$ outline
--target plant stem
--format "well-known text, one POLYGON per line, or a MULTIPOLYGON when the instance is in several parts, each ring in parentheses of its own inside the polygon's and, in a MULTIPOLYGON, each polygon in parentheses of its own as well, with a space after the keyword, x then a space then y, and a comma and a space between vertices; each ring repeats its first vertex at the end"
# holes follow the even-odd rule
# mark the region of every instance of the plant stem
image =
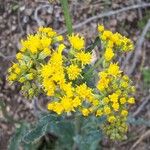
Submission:
POLYGON ((70 15, 69 10, 68 0, 60 0, 61 5, 63 10, 65 21, 67 29, 68 34, 71 34, 73 31, 72 24, 72 20, 70 15))
POLYGON ((89 74, 95 70, 93 69, 95 69, 102 63, 102 59, 100 58, 89 70, 85 73, 85 77, 89 75, 87 74, 89 74))

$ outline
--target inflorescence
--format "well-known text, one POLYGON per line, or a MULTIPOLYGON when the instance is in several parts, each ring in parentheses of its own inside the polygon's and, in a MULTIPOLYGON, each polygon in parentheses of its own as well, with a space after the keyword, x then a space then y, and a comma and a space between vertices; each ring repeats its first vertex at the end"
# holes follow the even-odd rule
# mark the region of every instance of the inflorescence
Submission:
POLYGON ((53 29, 49 28, 40 27, 37 33, 33 35, 28 35, 27 39, 21 41, 22 47, 16 55, 17 61, 8 69, 9 74, 8 79, 10 83, 17 81, 22 84, 22 90, 25 95, 30 98, 36 96, 40 93, 46 93, 46 95, 50 97, 50 101, 47 106, 47 109, 61 115, 79 113, 86 117, 90 115, 94 115, 98 117, 106 116, 106 121, 102 127, 106 134, 110 136, 113 139, 124 139, 127 131, 127 123, 128 109, 130 104, 134 104, 135 100, 132 94, 135 90, 134 86, 132 86, 132 82, 127 75, 125 75, 119 66, 119 62, 115 61, 117 57, 118 52, 121 53, 133 50, 134 46, 130 39, 127 38, 118 33, 113 33, 110 31, 104 29, 104 26, 100 25, 98 27, 99 37, 102 44, 102 53, 100 58, 102 63, 101 71, 97 73, 99 78, 94 88, 89 86, 84 80, 84 69, 91 64, 92 56, 92 52, 87 51, 85 47, 85 41, 84 37, 77 34, 68 35, 67 38, 69 44, 64 44, 64 40, 63 36, 57 34, 53 29))

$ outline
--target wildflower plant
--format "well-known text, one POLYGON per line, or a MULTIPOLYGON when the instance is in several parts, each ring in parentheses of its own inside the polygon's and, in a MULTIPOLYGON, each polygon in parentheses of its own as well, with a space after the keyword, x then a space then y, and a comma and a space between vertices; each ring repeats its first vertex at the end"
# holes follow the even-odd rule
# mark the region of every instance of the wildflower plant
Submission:
MULTIPOLYGON (((69 22, 68 25, 68 35, 64 36, 57 34, 51 27, 40 27, 36 34, 28 35, 26 39, 21 41, 22 46, 20 50, 16 55, 16 60, 8 70, 8 79, 9 83, 19 82, 24 95, 30 99, 37 97, 42 93, 46 95, 49 99, 47 106, 48 114, 56 117, 57 118, 62 118, 54 123, 54 127, 58 126, 58 121, 67 120, 68 124, 73 122, 72 141, 74 141, 76 148, 83 149, 80 142, 87 139, 81 135, 94 130, 92 129, 82 133, 84 128, 86 128, 84 123, 88 120, 87 126, 89 124, 91 128, 93 122, 95 129, 97 135, 101 131, 113 140, 121 140, 126 139, 126 133, 128 130, 127 118, 130 105, 134 105, 135 101, 133 94, 135 90, 130 79, 120 68, 120 64, 117 60, 120 53, 126 53, 133 50, 134 48, 132 41, 119 33, 113 33, 109 30, 105 29, 103 25, 98 25, 98 32, 97 34, 98 44, 101 44, 100 55, 97 60, 92 66, 92 50, 86 47, 86 43, 85 38, 81 34, 73 33, 69 22), (94 78, 92 86, 91 83, 90 78, 94 78)), ((61 1, 66 17, 66 5, 63 5, 68 2, 61 1)), ((49 127, 54 121, 48 121, 49 127)), ((64 125, 61 130, 64 130, 64 125)), ((92 136, 95 136, 93 132, 92 136)))

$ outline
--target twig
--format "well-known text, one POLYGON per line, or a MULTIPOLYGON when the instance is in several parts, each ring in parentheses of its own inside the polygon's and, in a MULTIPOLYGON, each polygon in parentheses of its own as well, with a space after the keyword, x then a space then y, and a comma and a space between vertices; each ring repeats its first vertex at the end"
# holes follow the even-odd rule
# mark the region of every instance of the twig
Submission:
POLYGON ((138 41, 137 40, 137 44, 134 57, 133 60, 133 62, 131 66, 127 72, 128 75, 131 75, 133 73, 137 63, 142 51, 142 46, 145 39, 146 34, 148 31, 150 27, 150 19, 149 19, 140 37, 138 41))
POLYGON ((150 136, 150 130, 146 131, 133 145, 130 150, 134 150, 139 143, 146 138, 150 136))
POLYGON ((132 117, 136 117, 142 110, 147 103, 148 103, 150 99, 150 95, 148 96, 147 97, 142 99, 142 103, 138 108, 133 114, 132 117))
POLYGON ((41 5, 35 9, 34 15, 34 19, 35 19, 38 25, 38 26, 42 26, 43 25, 41 20, 38 16, 38 13, 41 9, 53 7, 49 4, 44 4, 46 5, 41 5))
POLYGON ((0 58, 1 56, 4 60, 8 60, 9 61, 15 58, 15 55, 6 56, 0 52, 0 58))
MULTIPOLYGON (((127 7, 113 11, 111 11, 99 14, 99 15, 91 17, 82 22, 78 24, 73 26, 73 29, 76 29, 82 27, 86 24, 92 22, 94 20, 99 19, 105 17, 106 17, 117 14, 123 12, 128 11, 134 9, 146 7, 150 7, 150 3, 142 3, 140 4, 139 4, 127 7)), ((64 31, 60 31, 59 34, 63 34, 68 30, 62 30, 64 31)))
POLYGON ((125 70, 125 68, 129 61, 133 53, 133 51, 131 52, 129 52, 125 58, 121 66, 121 70, 125 70))

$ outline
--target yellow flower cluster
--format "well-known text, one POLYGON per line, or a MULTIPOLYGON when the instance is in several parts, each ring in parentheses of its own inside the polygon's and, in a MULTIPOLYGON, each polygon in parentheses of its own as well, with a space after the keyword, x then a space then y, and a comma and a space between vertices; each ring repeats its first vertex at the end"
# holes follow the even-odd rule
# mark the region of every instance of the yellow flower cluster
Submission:
POLYGON ((118 33, 112 33, 111 31, 107 30, 106 31, 103 25, 100 25, 98 26, 99 36, 102 41, 102 43, 104 47, 105 52, 104 53, 104 59, 109 62, 110 61, 116 56, 114 52, 119 50, 125 52, 130 51, 134 49, 134 46, 131 40, 122 35, 118 33))
POLYGON ((57 34, 53 29, 41 27, 36 34, 28 36, 26 40, 21 40, 22 47, 16 56, 17 62, 13 64, 8 71, 9 73, 8 79, 10 82, 19 81, 22 85, 22 90, 31 98, 42 92, 46 93, 46 95, 50 97, 50 101, 47 106, 47 109, 56 113, 59 115, 64 114, 70 114, 79 113, 86 117, 93 114, 97 117, 106 116, 107 121, 105 123, 103 128, 108 135, 113 139, 119 139, 123 138, 124 134, 127 130, 126 122, 128 113, 128 104, 134 104, 135 102, 134 98, 130 96, 134 90, 131 80, 120 70, 119 63, 113 61, 116 55, 118 50, 123 51, 129 51, 133 49, 133 45, 131 41, 118 33, 112 33, 111 31, 105 30, 103 26, 98 25, 99 37, 101 39, 104 50, 102 61, 103 70, 99 74, 99 79, 97 83, 95 83, 95 89, 89 86, 85 79, 86 75, 85 70, 91 66, 92 53, 86 50, 84 37, 78 34, 73 34, 68 36, 68 41, 69 45, 65 45, 63 41, 63 36, 57 34))
POLYGON ((106 133, 113 139, 120 139, 125 138, 125 134, 124 134, 127 130, 127 126, 126 124, 128 112, 128 105, 130 104, 134 104, 136 100, 132 97, 130 97, 130 94, 134 92, 135 90, 133 86, 131 85, 132 83, 128 76, 123 74, 123 73, 120 69, 119 64, 118 62, 114 63, 113 64, 112 59, 115 55, 115 52, 119 46, 121 50, 126 51, 133 49, 133 45, 131 41, 125 37, 122 36, 118 33, 113 34, 111 31, 105 30, 103 26, 101 25, 97 27, 100 34, 100 38, 102 39, 103 45, 106 49, 104 53, 104 63, 107 62, 105 66, 103 71, 99 72, 99 80, 97 84, 97 88, 99 91, 103 96, 101 102, 100 106, 101 105, 100 109, 98 109, 97 114, 97 116, 101 116, 103 115, 107 117, 107 121, 103 127, 106 133))
POLYGON ((26 40, 22 40, 21 43, 22 46, 20 50, 16 55, 16 59, 17 59, 16 63, 13 63, 12 67, 9 68, 8 73, 9 73, 8 77, 8 81, 11 83, 17 81, 23 84, 22 86, 22 90, 26 97, 27 96, 32 97, 37 94, 38 94, 39 90, 38 86, 37 85, 40 79, 39 76, 39 70, 44 62, 45 58, 50 57, 53 50, 53 46, 56 42, 60 42, 64 39, 63 38, 61 35, 57 35, 55 31, 50 28, 45 28, 41 27, 37 33, 37 34, 32 35, 28 35, 27 39, 26 40))

